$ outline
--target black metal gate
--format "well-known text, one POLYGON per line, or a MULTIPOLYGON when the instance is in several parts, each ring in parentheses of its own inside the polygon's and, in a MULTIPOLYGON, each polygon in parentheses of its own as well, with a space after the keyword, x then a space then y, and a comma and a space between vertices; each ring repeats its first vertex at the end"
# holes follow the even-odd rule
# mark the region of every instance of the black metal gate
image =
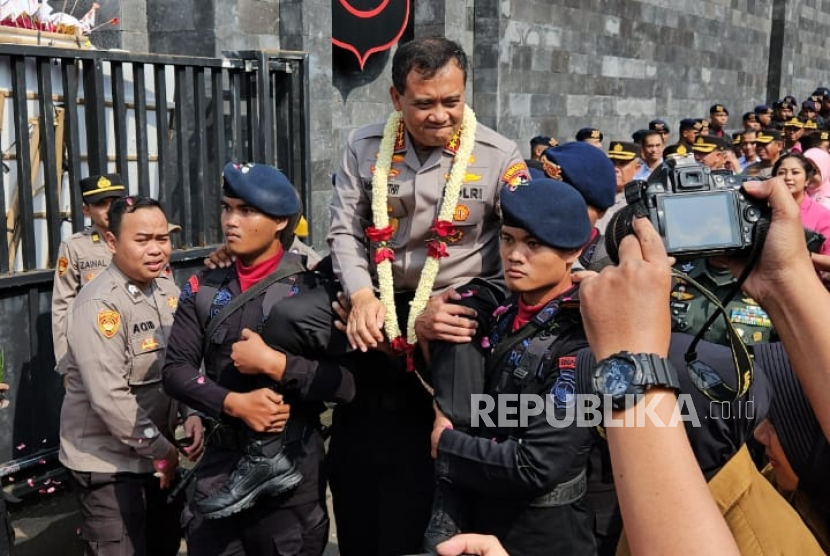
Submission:
MULTIPOLYGON (((53 266, 61 238, 84 227, 77 181, 85 175, 115 171, 124 178, 131 192, 160 198, 171 220, 184 228, 174 241, 173 264, 178 279, 199 267, 205 254, 222 239, 219 224, 220 173, 227 160, 264 162, 277 165, 288 175, 309 207, 310 189, 307 57, 302 53, 256 51, 233 53, 218 59, 76 50, 0 44, 0 209, 3 213, 6 241, 0 241, 0 348, 5 365, 5 381, 11 385, 9 409, 0 410, 0 463, 0 476, 7 484, 11 475, 43 474, 56 459, 62 387, 55 372, 51 333, 51 297, 53 266)), ((14 483, 19 494, 41 485, 17 479, 14 483)))

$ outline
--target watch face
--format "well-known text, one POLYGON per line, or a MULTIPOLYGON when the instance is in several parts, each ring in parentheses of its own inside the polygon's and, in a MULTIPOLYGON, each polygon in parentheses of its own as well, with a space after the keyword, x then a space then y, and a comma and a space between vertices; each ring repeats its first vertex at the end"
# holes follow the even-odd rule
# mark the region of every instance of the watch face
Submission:
POLYGON ((636 368, 632 362, 625 359, 613 358, 606 361, 598 371, 596 378, 595 388, 602 394, 614 397, 624 395, 628 390, 635 376, 636 368))

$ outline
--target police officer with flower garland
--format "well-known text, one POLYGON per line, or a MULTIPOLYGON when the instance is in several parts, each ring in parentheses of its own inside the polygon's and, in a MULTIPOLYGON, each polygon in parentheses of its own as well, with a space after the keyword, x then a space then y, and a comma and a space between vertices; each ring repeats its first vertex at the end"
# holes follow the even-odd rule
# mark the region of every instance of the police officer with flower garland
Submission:
POLYGON ((434 468, 429 453, 429 437, 433 421, 432 400, 414 372, 407 372, 406 357, 396 354, 393 358, 372 349, 394 340, 400 352, 413 351, 412 316, 425 304, 436 325, 423 332, 429 339, 464 341, 472 337, 476 326, 475 312, 466 306, 446 304, 450 289, 478 278, 501 281, 496 204, 502 184, 520 185, 529 179, 528 169, 514 142, 477 123, 465 100, 467 57, 458 44, 439 38, 413 41, 399 47, 393 59, 391 97, 397 114, 385 125, 371 125, 352 132, 334 183, 329 240, 335 272, 353 306, 346 325, 348 338, 359 350, 368 350, 355 374, 357 393, 353 403, 336 407, 329 453, 331 486, 341 554, 405 554, 419 551, 430 512, 434 468), (427 259, 441 257, 438 273, 421 275, 424 267, 436 268, 427 259), (449 218, 437 223, 440 209, 448 208, 449 218), (375 276, 379 276, 384 303, 379 298, 375 276))

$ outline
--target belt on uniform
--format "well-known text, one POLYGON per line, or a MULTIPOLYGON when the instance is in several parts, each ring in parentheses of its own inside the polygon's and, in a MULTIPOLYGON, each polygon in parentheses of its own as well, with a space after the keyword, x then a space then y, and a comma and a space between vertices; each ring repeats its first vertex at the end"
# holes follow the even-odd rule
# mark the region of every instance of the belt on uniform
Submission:
POLYGON ((574 478, 558 485, 551 491, 532 500, 530 504, 531 507, 554 507, 566 505, 575 502, 583 497, 587 490, 587 475, 584 469, 574 478))

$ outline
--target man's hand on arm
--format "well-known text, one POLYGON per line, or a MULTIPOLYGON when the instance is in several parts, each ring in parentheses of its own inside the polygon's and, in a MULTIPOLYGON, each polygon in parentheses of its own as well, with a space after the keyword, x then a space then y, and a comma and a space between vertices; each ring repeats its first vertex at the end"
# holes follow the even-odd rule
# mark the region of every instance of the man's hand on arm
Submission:
POLYGON ((264 341, 260 335, 245 327, 241 332, 239 341, 235 342, 232 347, 231 357, 236 368, 243 374, 264 374, 276 382, 281 382, 286 366, 286 356, 282 353, 269 347, 264 341))
POLYGON ((351 346, 364 352, 377 347, 384 339, 383 326, 386 310, 383 304, 375 295, 371 288, 364 288, 353 293, 350 298, 351 308, 346 326, 346 335, 351 346))
POLYGON ((477 329, 476 313, 474 309, 450 302, 450 301, 463 299, 461 295, 453 289, 449 289, 442 293, 431 297, 426 307, 416 320, 415 329, 419 340, 432 341, 444 341, 454 343, 466 343, 472 341, 477 329))
POLYGON ((192 462, 197 461, 204 451, 204 427, 201 418, 197 415, 191 415, 184 421, 183 426, 186 438, 191 438, 190 445, 183 448, 184 453, 188 460, 192 462))
POLYGON ((226 414, 243 420, 248 427, 257 432, 277 433, 283 431, 290 413, 290 405, 282 403, 283 397, 269 388, 262 388, 247 393, 229 392, 224 401, 223 410, 226 414))
POLYGON ((230 253, 225 245, 222 245, 212 252, 203 261, 204 265, 210 269, 225 268, 231 266, 234 262, 234 256, 230 253))

